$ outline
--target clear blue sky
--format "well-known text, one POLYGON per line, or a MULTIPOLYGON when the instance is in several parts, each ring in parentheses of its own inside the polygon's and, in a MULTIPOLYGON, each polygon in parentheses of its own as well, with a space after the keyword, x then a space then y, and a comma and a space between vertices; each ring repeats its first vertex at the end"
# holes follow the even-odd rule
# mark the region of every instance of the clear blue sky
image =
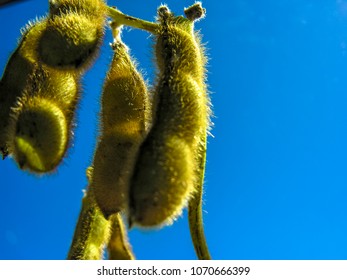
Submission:
MULTIPOLYGON (((208 80, 212 98, 214 114, 213 138, 209 137, 204 204, 205 231, 212 257, 216 259, 347 259, 347 0, 326 1, 318 0, 233 0, 203 1, 208 16, 195 25, 201 31, 210 56, 208 80)), ((108 44, 112 39, 108 31, 99 59, 83 80, 84 92, 79 108, 74 144, 64 162, 54 175, 38 177, 19 170, 12 158, 0 162, 0 259, 65 259, 68 251, 81 205, 82 191, 86 186, 85 168, 91 163, 97 132, 100 90, 106 69, 112 54, 108 44)), ((151 231, 132 230, 129 234, 137 259, 196 259, 190 239, 186 212, 173 226, 151 231)), ((46 14, 47 0, 30 0, 0 9, 0 69, 1 73, 10 54, 14 49, 21 30, 28 20, 46 14)), ((131 49, 149 80, 153 79, 152 40, 147 32, 128 29, 123 33, 123 40, 131 49)), ((107 1, 127 14, 153 21, 159 1, 115 1, 107 1)), ((182 14, 183 9, 194 1, 165 1, 175 13, 182 14)))

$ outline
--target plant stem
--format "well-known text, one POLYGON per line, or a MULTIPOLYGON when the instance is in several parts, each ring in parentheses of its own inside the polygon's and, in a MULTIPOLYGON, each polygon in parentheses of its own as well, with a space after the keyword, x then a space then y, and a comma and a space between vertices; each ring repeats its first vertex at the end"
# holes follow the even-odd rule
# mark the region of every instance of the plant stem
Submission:
POLYGON ((205 134, 201 145, 201 149, 199 166, 198 173, 198 182, 197 186, 196 191, 193 196, 190 200, 188 206, 188 215, 190 231, 193 243, 198 259, 203 260, 210 260, 211 258, 208 248, 204 232, 203 224, 202 209, 202 202, 203 188, 205 168, 206 156, 206 134, 205 134))
POLYGON ((108 7, 108 14, 117 24, 121 25, 125 25, 140 29, 145 30, 154 34, 156 34, 159 26, 157 23, 150 22, 124 14, 118 10, 112 7, 108 7))

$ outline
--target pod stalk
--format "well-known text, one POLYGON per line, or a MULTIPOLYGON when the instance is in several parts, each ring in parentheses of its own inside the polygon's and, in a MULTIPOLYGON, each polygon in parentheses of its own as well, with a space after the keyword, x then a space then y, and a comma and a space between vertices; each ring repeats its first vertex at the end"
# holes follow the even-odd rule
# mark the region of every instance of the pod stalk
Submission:
POLYGON ((113 7, 108 7, 108 14, 117 24, 122 25, 126 25, 135 28, 144 30, 154 34, 156 34, 159 27, 159 25, 155 23, 147 21, 134 17, 124 14, 115 8, 113 7))
POLYGON ((202 149, 200 155, 199 172, 197 180, 196 190, 189 201, 188 206, 188 217, 191 236, 192 240, 197 256, 199 260, 211 260, 211 258, 205 237, 203 224, 202 205, 203 188, 204 180, 205 167, 206 157, 206 134, 202 140, 202 149))

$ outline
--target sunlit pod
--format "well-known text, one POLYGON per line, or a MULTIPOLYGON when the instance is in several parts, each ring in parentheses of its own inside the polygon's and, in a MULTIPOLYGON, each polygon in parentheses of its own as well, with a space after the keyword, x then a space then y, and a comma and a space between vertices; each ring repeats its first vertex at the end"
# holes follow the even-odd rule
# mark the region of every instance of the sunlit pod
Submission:
POLYGON ((91 186, 95 194, 96 200, 101 210, 107 218, 110 215, 126 209, 128 198, 129 184, 139 147, 145 136, 150 120, 149 108, 150 104, 146 85, 141 74, 137 71, 136 66, 129 54, 127 48, 120 40, 119 35, 113 45, 114 53, 113 59, 105 80, 101 102, 102 106, 100 120, 100 135, 93 162, 94 171, 91 186))
POLYGON ((156 61, 159 69, 155 97, 156 109, 152 128, 141 147, 132 180, 130 198, 130 223, 142 226, 160 226, 164 224, 170 224, 180 213, 194 191, 199 171, 199 146, 203 140, 209 125, 209 102, 205 82, 205 66, 206 60, 199 36, 194 32, 193 23, 197 17, 193 16, 189 19, 180 16, 176 18, 165 5, 158 8, 158 19, 160 26, 156 40, 155 47, 156 61))

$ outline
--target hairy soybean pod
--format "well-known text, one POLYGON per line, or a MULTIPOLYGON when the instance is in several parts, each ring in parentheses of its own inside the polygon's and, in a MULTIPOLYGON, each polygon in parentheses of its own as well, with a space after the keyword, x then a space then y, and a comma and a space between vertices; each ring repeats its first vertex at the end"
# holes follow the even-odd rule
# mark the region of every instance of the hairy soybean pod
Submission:
POLYGON ((10 151, 21 168, 26 169, 38 173, 48 172, 54 170, 61 161, 65 154, 70 141, 70 132, 73 124, 74 112, 76 105, 79 92, 77 78, 72 74, 39 67, 29 79, 29 84, 24 91, 23 95, 12 109, 12 113, 8 133, 8 141, 10 151))
POLYGON ((166 6, 161 6, 158 10, 159 21, 160 25, 155 44, 156 61, 159 69, 156 91, 156 110, 152 128, 141 147, 131 183, 130 196, 130 222, 142 226, 158 226, 171 223, 181 213, 182 209, 194 192, 198 179, 199 147, 209 126, 209 100, 206 89, 205 80, 205 58, 198 34, 193 29, 194 20, 198 18, 195 13, 190 14, 189 18, 175 17, 166 6))
POLYGON ((136 66, 129 55, 127 48, 120 39, 117 34, 114 44, 113 42, 114 55, 108 72, 105 80, 101 103, 102 104, 100 121, 101 125, 100 137, 97 146, 93 162, 94 171, 91 186, 95 194, 96 200, 105 217, 126 209, 128 198, 129 180, 132 174, 134 164, 139 147, 145 136, 149 122, 149 98, 146 85, 141 74, 137 71, 136 66))
POLYGON ((4 157, 8 154, 7 139, 6 141, 8 124, 10 119, 11 109, 15 104, 18 98, 22 96, 24 90, 27 85, 27 81, 30 75, 38 66, 35 60, 36 56, 34 51, 36 44, 37 38, 44 27, 44 22, 38 22, 33 25, 29 25, 23 33, 19 44, 17 48, 11 56, 6 66, 2 77, 0 81, 0 151, 4 157))
POLYGON ((88 67, 96 57, 100 46, 102 42, 104 33, 104 28, 107 12, 105 1, 99 0, 82 0, 60 1, 50 1, 50 14, 47 22, 47 26, 42 35, 38 47, 39 58, 42 62, 50 66, 55 68, 72 69, 82 71, 88 67))
POLYGON ((11 56, 6 66, 2 77, 0 81, 0 149, 4 158, 8 153, 7 141, 8 135, 7 131, 10 119, 11 110, 17 101, 24 93, 25 89, 29 86, 30 82, 29 82, 31 74, 38 68, 36 50, 38 38, 41 34, 45 27, 46 21, 38 21, 34 23, 29 23, 29 24, 22 33, 22 37, 18 46, 11 56))
POLYGON ((0 145, 3 155, 10 152, 21 168, 38 173, 52 171, 61 161, 68 147, 73 118, 79 92, 79 76, 72 72, 56 70, 42 65, 37 62, 37 45, 39 39, 46 27, 47 21, 43 20, 28 25, 24 33, 18 47, 12 55, 7 65, 0 83, 0 145))

